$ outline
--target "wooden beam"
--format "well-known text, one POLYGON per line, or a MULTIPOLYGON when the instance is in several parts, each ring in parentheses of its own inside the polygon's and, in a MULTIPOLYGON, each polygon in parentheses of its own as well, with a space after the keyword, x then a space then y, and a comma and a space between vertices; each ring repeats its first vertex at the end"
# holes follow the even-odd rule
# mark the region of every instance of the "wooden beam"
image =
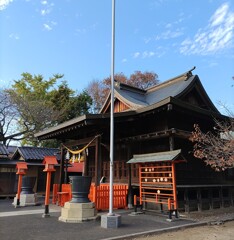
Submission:
MULTIPOLYGON (((84 145, 89 143, 95 136, 90 137, 77 140, 69 140, 68 142, 64 143, 65 146, 70 147, 78 145, 84 145)), ((95 146, 95 142, 94 142, 89 145, 91 146, 95 146)))

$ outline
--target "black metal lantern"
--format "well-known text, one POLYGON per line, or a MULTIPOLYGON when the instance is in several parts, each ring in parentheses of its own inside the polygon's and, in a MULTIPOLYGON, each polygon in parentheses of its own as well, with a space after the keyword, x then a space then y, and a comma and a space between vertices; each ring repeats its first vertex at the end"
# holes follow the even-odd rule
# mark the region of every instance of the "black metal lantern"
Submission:
POLYGON ((33 189, 36 181, 36 177, 23 176, 22 180, 21 193, 22 194, 34 194, 33 189))
POLYGON ((73 203, 86 203, 90 202, 88 196, 90 189, 92 178, 93 177, 85 176, 70 176, 70 182, 72 186, 72 198, 70 202, 73 203))

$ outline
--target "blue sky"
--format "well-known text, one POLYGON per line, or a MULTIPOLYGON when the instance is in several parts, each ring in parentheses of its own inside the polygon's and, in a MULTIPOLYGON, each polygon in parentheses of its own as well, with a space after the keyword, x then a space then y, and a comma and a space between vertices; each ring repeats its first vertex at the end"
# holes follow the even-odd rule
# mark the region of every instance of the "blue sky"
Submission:
MULTIPOLYGON (((115 72, 122 72, 128 76, 136 70, 157 72, 160 80, 164 81, 197 66, 193 73, 199 75, 202 83, 214 104, 220 109, 219 101, 234 110, 234 90, 232 76, 234 76, 234 1, 211 0, 116 0, 116 39, 115 72)), ((82 91, 94 79, 101 79, 110 75, 111 59, 111 0, 0 0, 0 87, 8 87, 13 81, 21 78, 21 73, 26 72, 33 74, 42 74, 46 79, 57 73, 64 74, 69 86, 75 90, 82 91)))

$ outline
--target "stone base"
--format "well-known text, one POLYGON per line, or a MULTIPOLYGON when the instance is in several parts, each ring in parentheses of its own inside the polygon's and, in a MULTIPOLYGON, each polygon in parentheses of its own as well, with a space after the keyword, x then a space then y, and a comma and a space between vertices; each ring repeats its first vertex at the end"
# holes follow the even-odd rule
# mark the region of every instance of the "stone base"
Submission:
POLYGON ((107 215, 102 215, 101 218, 101 227, 106 228, 116 228, 120 227, 121 223, 121 216, 117 214, 111 215, 105 214, 107 215))
POLYGON ((93 202, 87 203, 76 203, 66 202, 63 208, 61 208, 61 216, 59 217, 59 221, 73 223, 79 223, 84 221, 95 220, 97 217, 96 211, 94 207, 94 203, 93 202))
MULTIPOLYGON (((37 205, 37 194, 20 194, 20 206, 33 206, 37 205)), ((16 194, 16 198, 15 196, 13 203, 12 203, 15 207, 17 204, 17 195, 19 194, 16 194)))

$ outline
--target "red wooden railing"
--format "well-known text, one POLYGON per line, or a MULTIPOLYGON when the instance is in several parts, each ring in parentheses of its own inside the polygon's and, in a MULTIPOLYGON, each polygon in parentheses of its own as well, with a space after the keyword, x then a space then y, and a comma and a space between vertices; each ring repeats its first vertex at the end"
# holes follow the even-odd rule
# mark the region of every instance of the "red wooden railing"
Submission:
MULTIPOLYGON (((88 198, 89 196, 90 201, 94 202, 97 210, 107 210, 109 207, 109 184, 100 184, 102 185, 96 187, 93 183, 90 188, 90 192, 88 198)), ((127 198, 128 186, 123 184, 114 184, 113 187, 113 208, 118 209, 127 207, 127 198)), ((64 206, 65 201, 70 201, 72 197, 71 189, 71 185, 69 184, 62 184, 62 192, 58 192, 58 184, 54 184, 53 189, 53 196, 52 203, 56 204, 56 203, 61 206, 64 206)))

